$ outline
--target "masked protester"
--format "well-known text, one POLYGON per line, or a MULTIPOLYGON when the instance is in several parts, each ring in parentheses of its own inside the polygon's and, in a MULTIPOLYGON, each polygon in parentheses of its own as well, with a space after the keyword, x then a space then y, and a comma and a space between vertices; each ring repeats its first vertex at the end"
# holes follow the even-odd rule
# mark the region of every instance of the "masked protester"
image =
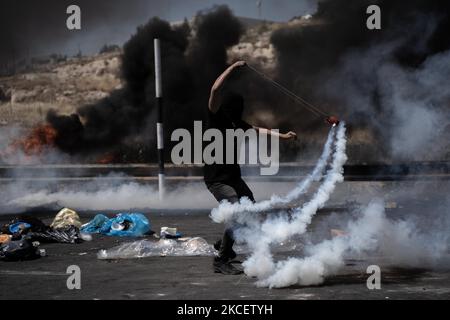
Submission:
MULTIPOLYGON (((242 129, 245 131, 249 129, 253 129, 259 132, 277 136, 282 139, 296 139, 296 134, 293 132, 282 134, 263 128, 253 126, 242 120, 242 116, 244 109, 244 99, 241 95, 226 88, 226 82, 232 80, 230 76, 234 73, 242 72, 247 64, 243 61, 238 61, 225 70, 216 80, 211 90, 208 107, 208 119, 207 123, 208 129, 218 129, 224 138, 227 129, 242 129)), ((223 152, 224 163, 220 164, 216 163, 204 165, 204 180, 208 189, 218 201, 226 200, 232 203, 238 202, 242 197, 246 197, 252 201, 254 201, 253 193, 241 177, 241 172, 237 157, 237 151, 239 147, 234 142, 234 160, 232 164, 226 164, 227 154, 226 142, 224 143, 223 152)), ((233 227, 229 226, 225 231, 222 239, 217 242, 215 247, 219 252, 219 256, 215 258, 213 264, 215 272, 226 274, 239 274, 243 272, 230 263, 237 256, 232 247, 234 243, 233 234, 233 227)))

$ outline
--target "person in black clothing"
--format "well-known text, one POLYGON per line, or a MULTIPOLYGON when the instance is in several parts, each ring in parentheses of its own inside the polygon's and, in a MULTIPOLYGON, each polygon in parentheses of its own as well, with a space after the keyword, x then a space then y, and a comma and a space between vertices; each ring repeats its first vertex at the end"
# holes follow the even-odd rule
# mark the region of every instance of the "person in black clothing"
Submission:
MULTIPOLYGON (((249 124, 242 120, 242 116, 244 108, 244 100, 242 96, 238 94, 224 90, 224 85, 231 74, 246 66, 245 61, 238 61, 225 70, 217 79, 212 87, 209 100, 208 109, 208 129, 212 128, 220 130, 225 138, 226 129, 254 129, 259 132, 277 136, 282 139, 296 139, 296 134, 291 131, 285 134, 281 134, 268 129, 256 127, 249 124)), ((218 201, 227 200, 232 203, 238 202, 240 198, 246 197, 254 202, 253 193, 241 177, 241 172, 240 167, 237 161, 237 146, 235 145, 234 156, 235 154, 235 160, 233 164, 221 164, 214 163, 204 165, 204 180, 208 189, 218 201)), ((222 239, 217 242, 215 247, 219 252, 219 256, 214 259, 214 271, 219 273, 230 274, 238 274, 243 272, 235 267, 230 263, 237 255, 233 250, 234 241, 232 228, 227 228, 224 233, 222 239)), ((223 159, 226 159, 226 149, 224 146, 223 159)))

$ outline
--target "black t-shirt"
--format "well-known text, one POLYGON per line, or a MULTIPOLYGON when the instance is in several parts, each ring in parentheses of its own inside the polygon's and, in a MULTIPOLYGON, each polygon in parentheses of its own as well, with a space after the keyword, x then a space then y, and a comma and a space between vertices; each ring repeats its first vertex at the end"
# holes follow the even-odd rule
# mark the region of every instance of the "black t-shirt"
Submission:
POLYGON ((223 136, 224 149, 223 152, 223 164, 204 164, 204 178, 205 182, 220 182, 230 180, 239 179, 241 176, 240 166, 237 162, 237 151, 238 147, 235 142, 234 151, 235 160, 233 164, 226 164, 226 129, 242 129, 245 131, 253 127, 241 119, 233 121, 231 116, 227 112, 226 108, 219 108, 218 112, 213 113, 208 109, 207 129, 214 128, 220 130, 223 136))

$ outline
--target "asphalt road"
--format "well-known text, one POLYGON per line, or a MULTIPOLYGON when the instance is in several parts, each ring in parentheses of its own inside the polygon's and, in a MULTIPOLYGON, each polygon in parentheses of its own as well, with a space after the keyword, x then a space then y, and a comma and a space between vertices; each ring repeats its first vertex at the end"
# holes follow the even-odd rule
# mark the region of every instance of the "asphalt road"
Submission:
MULTIPOLYGON (((369 264, 383 262, 374 257, 372 261, 362 260, 347 260, 345 267, 339 275, 327 278, 323 285, 306 287, 295 286, 281 289, 258 288, 255 284, 255 280, 244 275, 234 276, 215 274, 212 269, 212 257, 152 257, 140 259, 106 261, 96 259, 97 252, 101 249, 107 249, 127 240, 102 236, 95 236, 93 241, 80 244, 47 244, 40 246, 48 252, 46 257, 31 261, 0 263, 0 299, 199 299, 254 299, 258 300, 273 299, 450 299, 450 268, 437 270, 415 269, 382 268, 382 286, 380 290, 368 290, 366 284, 367 277, 366 269, 369 264), (78 265, 81 270, 81 290, 68 290, 66 283, 69 276, 66 272, 69 265, 78 265)), ((222 226, 211 222, 206 212, 173 213, 167 212, 159 214, 147 213, 152 225, 152 230, 159 230, 161 226, 176 226, 185 236, 201 236, 211 244, 217 239, 222 231, 222 226)), ((46 222, 50 223, 55 212, 49 212, 40 216, 46 222)), ((82 220, 87 221, 92 217, 92 213, 82 214, 82 220)), ((5 223, 11 216, 0 215, 0 223, 5 223)), ((316 221, 327 215, 328 211, 322 211, 316 221)), ((314 224, 310 231, 314 231, 314 224)))

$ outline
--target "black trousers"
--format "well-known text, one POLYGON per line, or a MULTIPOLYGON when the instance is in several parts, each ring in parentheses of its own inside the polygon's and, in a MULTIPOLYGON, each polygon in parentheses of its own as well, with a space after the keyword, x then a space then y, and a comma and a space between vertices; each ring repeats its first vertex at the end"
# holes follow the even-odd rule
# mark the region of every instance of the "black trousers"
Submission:
MULTIPOLYGON (((240 178, 236 179, 218 182, 206 182, 206 186, 216 199, 219 203, 223 200, 227 200, 232 203, 238 202, 240 198, 244 197, 248 197, 251 201, 255 202, 252 192, 245 182, 240 178)), ((224 233, 219 251, 219 257, 224 260, 228 260, 232 254, 231 254, 234 243, 233 231, 232 227, 228 227, 224 233)))

